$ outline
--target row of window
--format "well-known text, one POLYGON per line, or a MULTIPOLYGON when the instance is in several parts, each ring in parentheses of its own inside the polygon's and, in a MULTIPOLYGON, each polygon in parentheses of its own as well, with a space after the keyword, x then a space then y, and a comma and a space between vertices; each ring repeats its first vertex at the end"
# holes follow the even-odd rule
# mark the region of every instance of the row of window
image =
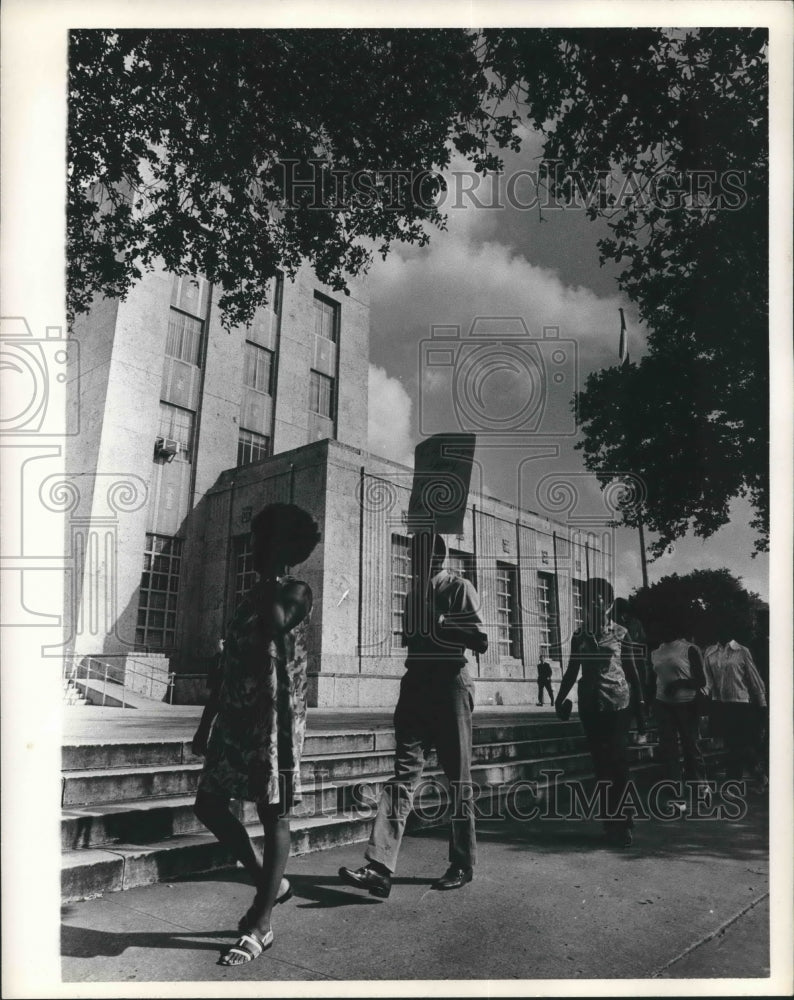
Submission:
MULTIPOLYGON (((500 657, 512 657, 520 660, 523 655, 517 568, 512 564, 497 562, 495 579, 497 612, 496 642, 500 657)), ((407 537, 393 533, 391 556, 391 623, 392 647, 401 647, 405 604, 411 578, 410 543, 407 537)), ((537 598, 540 626, 541 653, 548 656, 554 646, 559 647, 560 642, 556 595, 553 574, 541 572, 537 573, 537 598)), ((447 558, 447 566, 477 586, 476 567, 471 553, 450 549, 447 558)), ((575 630, 583 625, 583 581, 573 580, 573 624, 575 630)))
MULTIPOLYGON (((201 367, 204 321, 171 306, 166 351, 168 357, 201 367)), ((179 453, 183 460, 192 462, 193 446, 194 411, 162 401, 158 435, 177 444, 179 453)), ((273 397, 275 352, 247 340, 244 346, 243 383, 246 387, 273 397)), ((336 406, 336 379, 313 369, 310 372, 309 395, 309 411, 335 422, 336 406)), ((339 337, 339 305, 315 292, 315 335, 337 345, 339 337)), ((272 442, 269 436, 241 427, 239 431, 237 461, 239 467, 272 455, 272 442)), ((279 281, 273 308, 280 308, 281 286, 279 281)))
MULTIPOLYGON (((147 539, 140 590, 136 644, 149 649, 170 649, 175 645, 176 609, 183 540, 150 534, 147 539)), ((523 652, 517 567, 497 561, 496 578, 496 599, 497 609, 496 642, 500 657, 523 658, 523 652)), ((407 537, 395 533, 392 537, 391 562, 391 631, 393 648, 401 648, 405 604, 411 580, 410 543, 407 537)), ((553 574, 538 572, 536 590, 540 632, 540 652, 548 657, 560 645, 559 620, 553 574)), ((250 536, 246 535, 235 539, 234 601, 236 606, 256 581, 250 536)), ((449 549, 447 565, 476 585, 474 560, 470 553, 449 549)), ((573 628, 577 629, 583 625, 583 580, 573 580, 573 628)))

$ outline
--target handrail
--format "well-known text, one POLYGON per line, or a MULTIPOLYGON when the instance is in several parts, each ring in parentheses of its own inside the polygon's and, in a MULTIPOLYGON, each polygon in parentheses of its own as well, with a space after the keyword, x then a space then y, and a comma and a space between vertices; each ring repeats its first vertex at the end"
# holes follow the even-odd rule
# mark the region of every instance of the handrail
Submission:
MULTIPOLYGON (((102 706, 106 706, 108 682, 121 686, 121 696, 122 708, 126 707, 126 699, 127 689, 132 686, 127 684, 127 675, 140 676, 149 680, 149 697, 153 699, 153 690, 155 681, 166 684, 169 704, 173 704, 174 683, 175 673, 170 671, 166 675, 155 676, 154 669, 150 668, 148 673, 126 665, 122 667, 105 663, 94 657, 87 656, 82 658, 72 657, 72 666, 64 671, 68 679, 74 682, 78 681, 82 672, 85 680, 90 680, 93 672, 94 678, 102 680, 102 706), (123 671, 123 678, 114 677, 109 674, 111 670, 123 671)), ((136 660, 132 662, 142 663, 136 660)))

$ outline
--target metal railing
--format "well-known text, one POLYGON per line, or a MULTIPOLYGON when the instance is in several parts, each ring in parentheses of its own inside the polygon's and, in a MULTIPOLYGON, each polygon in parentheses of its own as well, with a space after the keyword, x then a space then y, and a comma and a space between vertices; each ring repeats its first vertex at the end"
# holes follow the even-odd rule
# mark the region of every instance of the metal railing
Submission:
MULTIPOLYGON (((122 708, 126 707, 128 691, 156 700, 154 696, 154 684, 165 685, 168 704, 173 704, 174 682, 175 674, 171 672, 157 676, 151 666, 148 673, 127 665, 123 666, 105 663, 93 657, 76 657, 64 664, 64 678, 67 683, 77 686, 81 680, 87 681, 94 680, 101 681, 102 706, 106 705, 108 696, 115 700, 120 700, 122 708), (147 695, 141 690, 127 683, 127 679, 129 675, 143 677, 149 682, 147 695)), ((131 659, 131 662, 142 664, 140 660, 131 659)))

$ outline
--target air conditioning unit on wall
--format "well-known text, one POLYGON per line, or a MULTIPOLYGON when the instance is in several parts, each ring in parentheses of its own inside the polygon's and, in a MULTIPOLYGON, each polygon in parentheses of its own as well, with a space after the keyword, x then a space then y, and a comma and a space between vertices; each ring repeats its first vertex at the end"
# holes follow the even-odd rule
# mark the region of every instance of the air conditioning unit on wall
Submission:
POLYGON ((157 437, 155 442, 154 451, 154 457, 161 459, 167 462, 171 462, 179 451, 180 447, 179 443, 174 440, 161 437, 157 437))

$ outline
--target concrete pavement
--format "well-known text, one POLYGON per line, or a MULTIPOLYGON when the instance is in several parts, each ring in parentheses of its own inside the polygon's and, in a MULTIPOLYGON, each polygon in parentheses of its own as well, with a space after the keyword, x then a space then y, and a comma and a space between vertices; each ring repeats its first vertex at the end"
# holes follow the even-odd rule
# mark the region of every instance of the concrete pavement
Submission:
POLYGON ((750 796, 748 816, 736 821, 692 820, 638 822, 634 847, 625 851, 604 847, 597 823, 571 820, 492 820, 479 823, 480 858, 474 883, 449 894, 432 891, 429 884, 446 868, 446 831, 432 828, 405 839, 391 899, 381 902, 339 883, 337 867, 362 863, 362 845, 340 847, 291 859, 288 868, 296 898, 274 911, 275 946, 258 960, 233 970, 216 965, 219 949, 234 941, 236 921, 250 902, 252 891, 239 870, 132 889, 63 908, 63 981, 130 983, 206 981, 235 982, 275 981, 465 979, 477 980, 744 977, 768 977, 768 806, 764 797, 750 796))

